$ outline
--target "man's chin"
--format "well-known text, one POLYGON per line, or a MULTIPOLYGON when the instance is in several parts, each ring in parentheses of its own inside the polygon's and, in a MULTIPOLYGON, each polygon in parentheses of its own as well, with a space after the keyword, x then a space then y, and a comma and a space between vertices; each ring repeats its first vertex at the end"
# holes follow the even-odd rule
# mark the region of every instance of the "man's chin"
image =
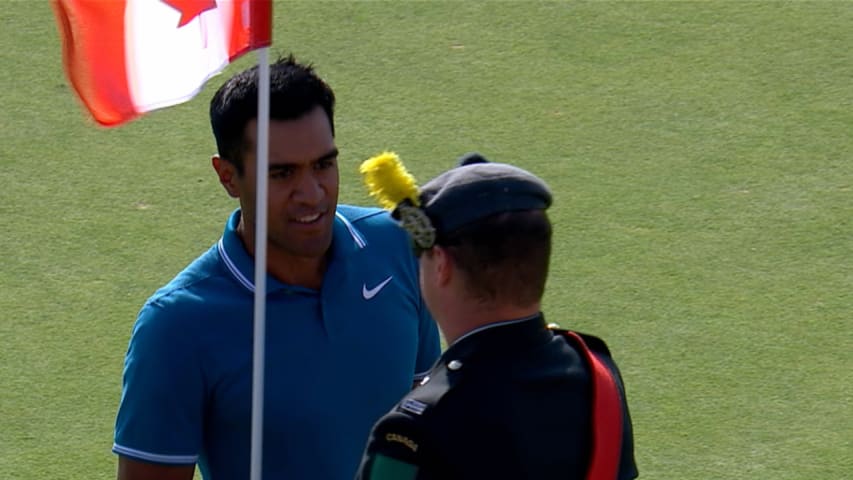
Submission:
POLYGON ((331 235, 323 236, 319 236, 313 239, 305 239, 290 245, 287 249, 291 255, 308 259, 320 258, 325 256, 331 247, 331 235))
POLYGON ((323 247, 310 246, 303 248, 298 252, 299 256, 312 259, 318 259, 326 256, 329 250, 329 246, 323 247))

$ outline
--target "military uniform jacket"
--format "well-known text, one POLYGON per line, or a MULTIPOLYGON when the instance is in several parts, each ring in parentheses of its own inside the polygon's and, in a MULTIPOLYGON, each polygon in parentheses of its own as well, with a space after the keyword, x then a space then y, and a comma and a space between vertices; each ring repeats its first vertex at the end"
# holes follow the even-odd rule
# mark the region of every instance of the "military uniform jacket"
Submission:
MULTIPOLYGON (((586 479, 590 461, 592 430, 592 382, 590 366, 566 338, 551 331, 541 315, 490 325, 465 335, 448 348, 418 388, 409 393, 396 407, 377 422, 371 433, 357 480, 498 479, 586 479)), ((621 378, 604 342, 597 338, 584 335, 585 343, 613 373, 621 397, 623 430, 617 478, 623 480, 637 477, 630 419, 621 378)))

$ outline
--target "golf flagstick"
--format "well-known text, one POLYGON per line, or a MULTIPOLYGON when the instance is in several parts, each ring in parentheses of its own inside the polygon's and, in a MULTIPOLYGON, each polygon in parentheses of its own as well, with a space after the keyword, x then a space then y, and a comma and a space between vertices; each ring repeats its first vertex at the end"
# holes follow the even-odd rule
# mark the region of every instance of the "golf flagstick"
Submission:
POLYGON ((256 206, 254 318, 252 377, 251 450, 250 480, 262 480, 263 425, 265 353, 266 254, 267 246, 268 177, 269 123, 269 91, 270 85, 268 47, 258 49, 258 101, 256 159, 256 206))

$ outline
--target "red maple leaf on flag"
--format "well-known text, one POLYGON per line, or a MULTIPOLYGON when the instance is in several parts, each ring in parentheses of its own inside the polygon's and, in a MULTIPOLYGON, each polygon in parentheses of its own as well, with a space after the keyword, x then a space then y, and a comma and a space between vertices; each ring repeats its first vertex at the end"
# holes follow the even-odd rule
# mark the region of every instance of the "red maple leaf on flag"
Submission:
POLYGON ((181 17, 178 24, 179 28, 185 25, 205 11, 217 8, 216 1, 214 0, 160 0, 164 3, 175 9, 181 13, 181 17))

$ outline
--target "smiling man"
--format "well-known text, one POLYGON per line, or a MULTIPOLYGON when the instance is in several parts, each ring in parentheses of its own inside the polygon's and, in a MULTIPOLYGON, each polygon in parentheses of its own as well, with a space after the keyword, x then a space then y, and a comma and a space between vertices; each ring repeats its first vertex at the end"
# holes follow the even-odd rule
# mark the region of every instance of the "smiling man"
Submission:
MULTIPOLYGON (((271 83, 267 260, 267 303, 263 478, 352 479, 371 425, 417 382, 439 355, 438 332, 421 299, 417 268, 406 235, 383 210, 338 205, 338 152, 334 136, 334 93, 313 69, 290 57, 271 64, 271 83)), ((119 455, 119 479, 192 479, 196 463, 206 479, 244 479, 249 477, 250 459, 252 355, 254 278, 257 81, 256 67, 231 77, 213 97, 209 113, 219 153, 211 159, 220 183, 241 205, 228 219, 222 238, 144 303, 134 326, 125 362, 122 397, 117 418, 113 451, 119 455)))

